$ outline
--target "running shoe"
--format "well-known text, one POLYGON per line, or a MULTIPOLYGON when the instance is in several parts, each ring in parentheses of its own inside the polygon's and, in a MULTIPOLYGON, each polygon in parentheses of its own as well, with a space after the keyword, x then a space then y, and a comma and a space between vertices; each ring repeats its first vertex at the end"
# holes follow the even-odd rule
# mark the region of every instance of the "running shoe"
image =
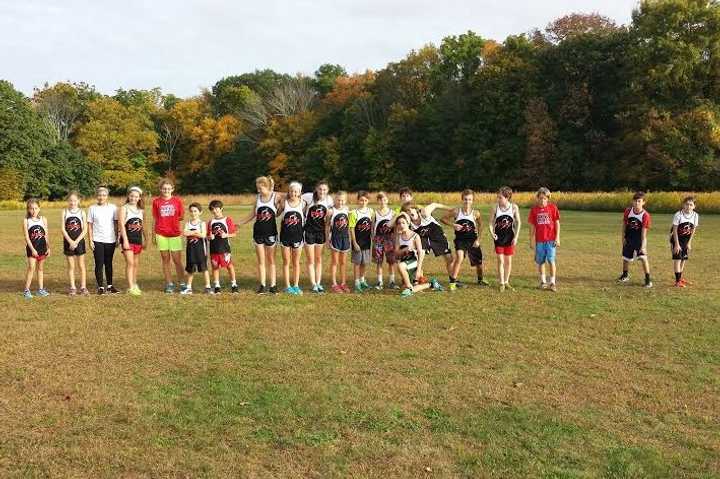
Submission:
POLYGON ((107 288, 106 292, 109 294, 119 294, 120 292, 120 291, 116 289, 113 285, 109 285, 107 288))
POLYGON ((317 286, 319 294, 320 293, 325 293, 325 290, 322 284, 318 283, 317 286))
POLYGON ((440 283, 436 278, 432 277, 429 282, 430 282, 431 288, 436 291, 443 291, 444 289, 440 283))
POLYGON ((71 296, 76 296, 77 294, 77 289, 75 288, 70 288, 68 292, 68 295, 71 296))
POLYGON ((205 294, 214 294, 214 292, 212 288, 210 287, 205 287, 204 290, 205 294))
POLYGON ((379 282, 373 287, 377 290, 383 290, 384 288, 384 287, 383 283, 379 282))
POLYGON ((266 293, 266 289, 264 285, 260 284, 257 289, 255 293, 261 295, 266 293))
POLYGON ((314 293, 318 294, 320 293, 320 289, 319 289, 318 285, 313 285, 311 292, 314 293))
MULTIPOLYGON (((142 294, 139 288, 135 287, 134 287, 127 290, 127 294, 137 297, 142 295, 140 294, 142 294)), ((185 294, 185 290, 184 290, 180 292, 182 293, 180 294, 185 294)), ((191 289, 190 292, 192 293, 191 289)))
POLYGON ((409 288, 405 288, 400 294, 400 296, 404 298, 412 296, 414 294, 413 290, 409 288))
POLYGON ((285 289, 285 293, 292 295, 296 295, 297 294, 294 287, 290 286, 285 289))
POLYGON ((686 284, 681 281, 678 281, 674 283, 674 286, 680 288, 685 288, 686 286, 686 284))
POLYGON ((105 289, 102 287, 98 287, 97 290, 97 294, 100 295, 104 295, 105 293, 105 289))
POLYGON ((449 291, 455 291, 457 288, 457 284, 455 282, 451 282, 450 284, 449 282, 449 291))
POLYGON ((630 278, 629 274, 624 273, 616 280, 619 282, 624 283, 628 282, 630 278))
POLYGON ((646 280, 644 284, 644 288, 649 289, 653 287, 653 284, 651 280, 646 280))
POLYGON ((214 289, 214 294, 220 294, 221 292, 221 287, 219 286, 215 286, 214 289))
POLYGON ((172 283, 168 283, 165 288, 164 291, 165 293, 170 294, 174 293, 175 289, 175 285, 172 283))
POLYGON ((332 285, 331 290, 334 293, 344 293, 344 291, 340 284, 334 284, 336 285, 332 285))
POLYGON ((479 278, 481 279, 478 279, 477 284, 481 286, 489 286, 489 283, 485 280, 483 278, 479 278))
POLYGON ((86 288, 81 288, 79 292, 79 294, 83 295, 84 296, 88 296, 90 294, 88 289, 86 288))
POLYGON ((23 297, 26 299, 31 299, 34 297, 29 289, 25 289, 23 293, 23 297))
POLYGON ((538 288, 538 289, 543 290, 549 289, 548 288, 548 284, 544 282, 540 282, 538 288))
POLYGON ((557 292, 557 285, 555 283, 551 283, 549 288, 551 292, 557 292))
POLYGON ((297 295, 302 295, 303 293, 302 289, 298 286, 294 286, 294 288, 296 292, 297 295))
POLYGON ((362 293, 364 290, 361 284, 362 283, 357 283, 354 288, 354 292, 357 293, 362 293))
POLYGON ((276 285, 272 285, 274 286, 270 286, 269 290, 270 294, 272 294, 274 295, 278 293, 278 289, 276 285))
POLYGON ((239 293, 239 289, 238 285, 232 285, 231 288, 231 292, 235 294, 239 293))
POLYGON ((50 295, 50 294, 46 289, 42 288, 37 291, 36 295, 42 297, 46 297, 50 295))
POLYGON ((181 290, 180 293, 182 295, 191 295, 193 294, 193 290, 191 288, 187 288, 186 286, 186 288, 181 290))
POLYGON ((364 280, 361 280, 360 285, 363 290, 370 289, 370 285, 368 284, 366 280, 362 279, 364 280))

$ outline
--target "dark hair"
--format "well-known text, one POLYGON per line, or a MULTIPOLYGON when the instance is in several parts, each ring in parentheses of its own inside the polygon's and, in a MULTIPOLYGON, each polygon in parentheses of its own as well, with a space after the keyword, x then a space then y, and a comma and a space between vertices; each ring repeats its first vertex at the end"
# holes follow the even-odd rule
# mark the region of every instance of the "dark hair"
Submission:
POLYGON ((216 200, 212 200, 209 204, 209 209, 211 210, 215 208, 219 208, 222 209, 223 207, 223 205, 222 201, 215 199, 216 200))
POLYGON ((408 187, 403 187, 399 189, 399 195, 401 196, 404 194, 408 194, 412 196, 412 192, 410 188, 408 187))
POLYGON ((633 200, 642 199, 646 198, 645 197, 645 192, 641 191, 636 191, 633 196, 633 200))
POLYGON ((36 198, 31 198, 27 200, 26 205, 26 218, 31 218, 29 211, 30 206, 34 204, 35 205, 40 206, 39 200, 35 199, 36 198))
POLYGON ((466 189, 462 191, 461 195, 461 199, 467 196, 474 196, 474 191, 471 189, 466 189))
POLYGON ((202 206, 197 202, 192 202, 188 207, 188 211, 193 208, 195 208, 199 211, 202 212, 202 206))
POLYGON ((316 183, 312 196, 314 202, 319 200, 318 191, 319 187, 323 185, 328 186, 329 189, 329 183, 325 180, 321 180, 316 183))
POLYGON ((695 196, 689 195, 691 196, 686 196, 683 200, 683 204, 692 201, 693 203, 696 201, 695 196))
POLYGON ((369 193, 366 191, 362 190, 357 192, 357 199, 364 197, 368 199, 369 199, 369 193))
POLYGON ((175 185, 174 184, 169 178, 165 177, 164 177, 159 180, 157 185, 159 190, 162 189, 163 186, 167 184, 171 186, 174 190, 175 185))
POLYGON ((499 189, 498 194, 508 199, 509 200, 511 199, 513 194, 513 190, 509 187, 508 186, 504 186, 499 189))
POLYGON ((388 198, 387 194, 383 191, 379 191, 377 194, 376 199, 378 201, 382 198, 388 198))

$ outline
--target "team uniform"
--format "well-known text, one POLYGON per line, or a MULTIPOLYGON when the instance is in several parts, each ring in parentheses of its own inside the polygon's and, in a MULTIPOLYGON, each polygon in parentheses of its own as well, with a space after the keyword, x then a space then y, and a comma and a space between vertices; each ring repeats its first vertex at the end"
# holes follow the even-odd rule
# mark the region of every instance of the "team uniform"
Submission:
POLYGON ((682 210, 675 213, 671 224, 677 228, 677 235, 680 248, 680 252, 676 254, 675 249, 676 244, 671 229, 670 238, 671 251, 673 260, 680 260, 684 261, 689 259, 688 244, 699 222, 699 215, 694 211, 687 215, 682 210))
POLYGON ((143 229, 143 222, 144 212, 140 209, 133 211, 127 204, 123 206, 125 213, 125 222, 124 226, 130 249, 136 255, 140 254, 143 249, 143 237, 142 233, 143 229))
POLYGON ((535 227, 535 260, 536 264, 541 265, 547 262, 554 263, 556 256, 556 243, 557 237, 556 222, 560 220, 559 210, 555 204, 549 203, 545 207, 538 205, 534 206, 531 210, 528 217, 528 222, 535 227))
MULTIPOLYGON (((207 271, 207 254, 208 254, 206 238, 194 237, 187 237, 186 248, 186 272, 190 274, 207 271)), ((185 224, 185 232, 198 233, 202 235, 204 223, 201 221, 195 224, 191 220, 185 224)))
POLYGON ((640 213, 635 213, 632 207, 625 209, 624 216, 624 243, 622 251, 622 256, 624 260, 631 262, 638 258, 644 257, 645 253, 641 251, 642 249, 642 233, 643 229, 649 229, 651 225, 651 218, 649 213, 643 209, 640 213))
POLYGON ((296 249, 302 247, 304 235, 304 215, 305 203, 300 199, 298 206, 291 206, 287 200, 285 200, 281 223, 280 236, 280 241, 283 246, 296 249))
POLYGON ((333 207, 333 200, 328 196, 323 200, 314 201, 312 193, 310 193, 302 196, 307 206, 304 229, 304 237, 306 245, 323 244, 326 242, 326 234, 325 225, 326 219, 329 209, 333 207))
POLYGON ((480 247, 473 246, 478 237, 477 223, 474 209, 467 215, 461 207, 457 212, 455 220, 455 233, 454 244, 456 251, 464 251, 469 259, 470 265, 474 267, 481 265, 483 260, 482 251, 480 247))
POLYGON ((388 209, 388 213, 384 216, 375 211, 374 228, 373 251, 372 251, 374 263, 382 264, 384 258, 389 265, 395 264, 394 249, 395 247, 392 223, 395 213, 392 209, 388 209))
POLYGON ((275 203, 275 193, 273 192, 268 202, 262 200, 261 195, 257 195, 255 209, 255 222, 253 226, 253 241, 258 245, 272 246, 276 245, 278 232, 276 223, 277 211, 275 203))
MULTIPOLYGON (((73 241, 77 240, 83 232, 83 228, 84 212, 80 209, 73 211, 66 209, 63 212, 63 226, 67 234, 73 241)), ((63 236, 63 253, 67 256, 78 256, 86 254, 86 243, 84 238, 79 242, 74 250, 70 248, 68 241, 63 236)))
MULTIPOLYGON (((36 219, 32 218, 27 218, 27 231, 30 242, 38 255, 34 257, 38 262, 43 261, 48 257, 48 246, 46 236, 46 231, 42 216, 36 219)), ((26 254, 28 258, 33 257, 33 254, 29 246, 26 246, 26 254)))
POLYGON ((208 221, 208 234, 211 238, 209 242, 210 248, 210 258, 213 269, 228 268, 232 265, 231 250, 229 238, 221 238, 222 233, 233 234, 236 232, 236 226, 230 217, 226 216, 222 218, 214 218, 208 221))
POLYGON ((409 239, 403 239, 402 234, 398 235, 399 248, 398 255, 400 257, 400 261, 405 264, 411 282, 414 282, 418 266, 418 260, 414 245, 415 237, 419 234, 414 231, 409 239))
POLYGON ((360 251, 353 250, 351 254, 351 263, 361 265, 369 264, 371 260, 371 251, 372 241, 373 223, 372 216, 374 211, 370 208, 365 208, 365 211, 358 209, 352 211, 350 216, 349 227, 354 228, 355 240, 360 248, 360 251))
POLYGON ((448 240, 441 226, 433 216, 425 218, 421 218, 419 226, 411 222, 410 227, 412 231, 416 232, 420 236, 423 247, 426 253, 432 251, 435 257, 447 255, 451 253, 449 246, 448 240))
POLYGON ((336 251, 342 252, 346 252, 351 249, 351 245, 349 233, 349 220, 348 207, 340 209, 334 207, 330 223, 331 248, 336 251))
POLYGON ((509 203, 507 207, 503 209, 500 205, 496 205, 494 227, 494 234, 498 237, 494 241, 495 250, 496 254, 500 254, 510 256, 514 254, 515 249, 513 244, 515 235, 515 222, 514 218, 515 204, 509 203))

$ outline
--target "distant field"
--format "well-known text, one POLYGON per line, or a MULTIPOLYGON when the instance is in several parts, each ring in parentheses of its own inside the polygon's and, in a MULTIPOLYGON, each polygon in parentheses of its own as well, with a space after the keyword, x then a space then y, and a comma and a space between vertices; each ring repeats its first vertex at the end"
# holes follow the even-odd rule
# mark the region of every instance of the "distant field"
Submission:
MULTIPOLYGON (((50 298, 27 301, 21 297, 25 254, 21 234, 23 211, 0 211, 0 304, 4 339, 0 343, 0 477, 194 477, 233 477, 702 478, 720 478, 720 216, 703 214, 688 274, 692 288, 674 290, 667 237, 671 215, 654 213, 649 248, 656 288, 642 290, 639 266, 633 265, 631 285, 618 285, 620 213, 564 212, 558 294, 538 290, 524 230, 512 281, 518 290, 501 294, 494 287, 494 258, 486 233, 482 241, 493 289, 473 287, 451 293, 424 293, 405 300, 390 292, 345 295, 256 297, 250 227, 243 227, 233 245, 242 294, 215 297, 163 295, 157 251, 143 254, 140 277, 145 296, 68 298, 58 232, 60 211, 44 210, 53 228, 53 254, 47 264, 50 298)), ((430 259, 427 271, 447 283, 438 260, 430 259)), ((124 287, 124 260, 116 256, 119 287, 124 287)), ((227 212, 237 219, 249 210, 233 206, 227 212)), ((462 279, 473 282, 468 266, 462 279)))

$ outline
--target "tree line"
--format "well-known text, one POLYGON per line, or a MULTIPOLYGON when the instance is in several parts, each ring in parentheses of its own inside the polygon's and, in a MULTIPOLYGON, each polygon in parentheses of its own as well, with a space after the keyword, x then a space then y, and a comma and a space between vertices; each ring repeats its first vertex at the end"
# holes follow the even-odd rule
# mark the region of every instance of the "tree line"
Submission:
POLYGON ((119 90, 113 95, 103 95, 87 84, 62 82, 37 89, 28 99, 7 81, 0 81, 0 193, 7 198, 34 196, 56 198, 75 188, 86 193, 102 182, 118 193, 132 184, 148 186, 163 174, 174 178, 183 192, 239 193, 253 190, 255 176, 271 173, 281 185, 295 179, 310 184, 325 178, 337 189, 391 189, 406 185, 418 190, 445 191, 464 189, 491 190, 505 184, 522 189, 542 185, 561 190, 611 190, 629 188, 687 190, 711 190, 720 187, 720 4, 705 0, 643 0, 633 12, 630 25, 619 25, 598 14, 572 14, 555 20, 544 28, 508 37, 501 43, 470 32, 444 38, 439 45, 427 45, 378 71, 350 74, 340 65, 324 64, 311 76, 263 70, 223 78, 196 97, 182 99, 159 90, 119 90))

